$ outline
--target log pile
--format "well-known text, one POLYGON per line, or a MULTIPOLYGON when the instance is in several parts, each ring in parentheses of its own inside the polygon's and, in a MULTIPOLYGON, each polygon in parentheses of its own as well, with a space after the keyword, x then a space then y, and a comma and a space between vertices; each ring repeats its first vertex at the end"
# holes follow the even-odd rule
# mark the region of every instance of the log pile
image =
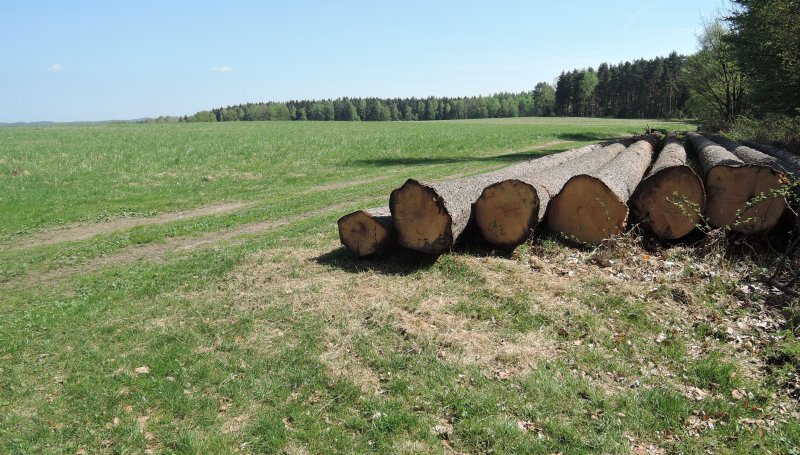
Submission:
POLYGON ((629 212, 627 203, 651 163, 656 139, 652 136, 638 141, 627 148, 595 172, 577 175, 569 179, 560 192, 550 203, 547 224, 552 231, 560 233, 577 242, 588 244, 597 244, 624 231, 629 212))
POLYGON ((449 251, 474 223, 484 240, 499 248, 512 248, 526 241, 543 220, 549 229, 579 243, 596 244, 625 232, 629 214, 659 238, 671 240, 682 238, 706 219, 712 225, 747 234, 764 231, 774 226, 787 206, 781 192, 786 183, 785 170, 796 175, 800 172, 800 162, 767 147, 739 145, 716 137, 718 143, 696 133, 689 133, 685 144, 675 136, 667 136, 652 167, 653 157, 659 150, 660 137, 651 135, 603 144, 592 145, 519 163, 500 170, 469 177, 438 182, 424 182, 411 178, 390 194, 388 207, 356 211, 340 218, 338 222, 340 242, 355 256, 364 257, 387 252, 397 245, 413 250, 436 255, 449 251), (689 165, 685 145, 691 147, 702 170, 702 179, 689 165))
POLYGON ((681 238, 693 230, 699 223, 705 208, 705 191, 701 180, 691 167, 687 165, 687 154, 680 140, 674 136, 668 136, 656 161, 647 175, 639 185, 631 199, 630 205, 633 217, 638 220, 659 238, 670 240, 681 238))
POLYGON ((527 172, 545 171, 596 150, 597 144, 586 147, 544 157, 519 164, 506 169, 466 178, 434 183, 424 182, 413 179, 407 180, 405 184, 391 193, 389 205, 400 245, 413 250, 433 254, 441 254, 450 249, 465 230, 472 219, 472 207, 486 187, 505 177, 507 171, 522 167, 527 172))
POLYGON ((581 155, 579 159, 571 159, 552 169, 539 169, 533 166, 513 167, 503 171, 498 177, 498 181, 486 186, 475 204, 475 214, 476 222, 484 239, 498 247, 505 248, 514 247, 524 242, 536 226, 543 218, 550 200, 559 193, 567 180, 580 173, 593 171, 606 164, 626 147, 621 143, 617 142, 581 155))
POLYGON ((775 226, 786 208, 786 202, 784 198, 775 194, 786 182, 784 174, 769 166, 754 163, 748 164, 732 152, 707 138, 695 133, 688 135, 703 170, 706 193, 706 216, 711 224, 718 227, 728 227, 734 231, 749 234, 765 231, 775 226))

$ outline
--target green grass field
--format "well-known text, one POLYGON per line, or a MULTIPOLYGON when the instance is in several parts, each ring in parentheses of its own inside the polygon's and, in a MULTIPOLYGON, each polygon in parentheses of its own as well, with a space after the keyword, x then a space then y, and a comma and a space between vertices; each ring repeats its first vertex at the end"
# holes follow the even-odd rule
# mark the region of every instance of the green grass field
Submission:
POLYGON ((0 453, 504 453, 706 453, 792 453, 800 444, 797 402, 786 394, 800 359, 798 345, 769 306, 769 294, 756 289, 743 296, 735 265, 720 258, 701 262, 687 247, 646 254, 639 245, 599 251, 575 250, 546 234, 508 255, 459 250, 434 260, 410 253, 366 261, 353 261, 340 249, 334 220, 348 211, 387 203, 389 192, 410 177, 432 179, 476 173, 525 159, 652 128, 695 129, 691 123, 557 118, 407 123, 279 122, 23 127, 0 129, 0 453), (594 265, 599 253, 615 258, 612 268, 594 265))

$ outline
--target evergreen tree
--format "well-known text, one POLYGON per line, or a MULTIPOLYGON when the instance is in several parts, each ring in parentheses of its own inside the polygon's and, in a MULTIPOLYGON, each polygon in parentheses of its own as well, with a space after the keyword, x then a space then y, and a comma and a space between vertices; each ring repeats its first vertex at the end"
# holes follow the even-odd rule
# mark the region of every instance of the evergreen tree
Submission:
POLYGON ((729 43, 741 69, 746 75, 749 81, 750 97, 756 109, 761 112, 772 112, 800 116, 800 0, 733 0, 740 7, 727 19, 732 27, 731 33, 723 37, 729 43))

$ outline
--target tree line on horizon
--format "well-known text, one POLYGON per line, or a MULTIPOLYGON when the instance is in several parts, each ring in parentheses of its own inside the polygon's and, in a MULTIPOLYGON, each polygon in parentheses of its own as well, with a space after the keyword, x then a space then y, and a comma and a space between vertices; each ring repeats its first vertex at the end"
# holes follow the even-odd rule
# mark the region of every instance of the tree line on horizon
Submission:
POLYGON ((296 121, 312 120, 321 121, 402 121, 445 120, 531 116, 546 116, 553 115, 555 95, 554 89, 549 84, 539 83, 533 91, 517 93, 500 93, 489 96, 466 97, 386 98, 351 98, 345 97, 332 100, 295 100, 284 102, 249 103, 213 109, 209 111, 202 111, 192 116, 181 117, 180 121, 267 121, 271 120, 296 121))
POLYGON ((241 104, 213 109, 182 117, 161 117, 148 121, 195 122, 275 120, 402 121, 471 119, 529 116, 556 116, 638 118, 700 118, 708 129, 727 131, 737 136, 800 144, 800 58, 800 0, 733 0, 729 13, 704 23, 704 30, 698 38, 699 50, 688 57, 673 52, 667 56, 608 64, 562 72, 553 83, 540 82, 530 91, 466 97, 390 98, 346 98, 241 104))
POLYGON ((339 98, 332 100, 294 100, 286 102, 247 103, 201 111, 193 115, 180 117, 159 117, 159 121, 204 122, 248 121, 302 121, 306 120, 327 121, 412 121, 499 118, 541 116, 602 116, 626 118, 675 118, 687 116, 686 105, 688 90, 680 78, 681 67, 687 58, 674 52, 668 57, 659 57, 649 60, 643 59, 612 65, 604 63, 596 70, 592 68, 562 72, 555 85, 545 82, 537 83, 533 90, 516 93, 499 93, 487 96, 407 98, 339 98))

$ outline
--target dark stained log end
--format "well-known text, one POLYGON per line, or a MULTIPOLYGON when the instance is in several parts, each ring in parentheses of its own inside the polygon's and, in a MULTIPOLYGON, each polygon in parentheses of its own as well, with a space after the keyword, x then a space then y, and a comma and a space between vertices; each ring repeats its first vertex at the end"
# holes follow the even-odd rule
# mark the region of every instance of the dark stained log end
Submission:
POLYGON ((620 200, 618 196, 599 179, 588 175, 578 175, 569 180, 558 195, 550 201, 548 206, 547 221, 550 230, 564 235, 568 238, 579 243, 595 245, 624 231, 628 215, 628 206, 620 200))
POLYGON ((635 219, 641 220, 644 225, 660 238, 672 240, 685 236, 695 228, 705 210, 705 191, 701 180, 690 167, 683 165, 666 168, 650 176, 641 183, 629 202, 632 214, 635 219))
POLYGON ((720 165, 712 168, 706 173, 706 190, 707 194, 706 215, 711 223, 718 227, 729 227, 734 231, 749 234, 768 230, 775 226, 787 207, 785 197, 776 193, 786 182, 785 175, 767 166, 748 165, 736 167, 720 165))
POLYGON ((538 222, 540 201, 535 188, 531 185, 517 179, 509 179, 487 186, 475 204, 474 213, 476 223, 484 239, 496 246, 503 248, 512 248, 524 242, 538 222))
POLYGON ((396 238, 390 215, 377 214, 371 211, 364 211, 360 210, 343 216, 337 221, 341 243, 355 256, 359 258, 385 252, 396 244, 396 238))
POLYGON ((414 179, 408 179, 405 184, 391 193, 390 200, 390 207, 399 245, 417 251, 433 254, 441 254, 449 250, 454 242, 452 231, 452 220, 441 199, 434 189, 414 179))

